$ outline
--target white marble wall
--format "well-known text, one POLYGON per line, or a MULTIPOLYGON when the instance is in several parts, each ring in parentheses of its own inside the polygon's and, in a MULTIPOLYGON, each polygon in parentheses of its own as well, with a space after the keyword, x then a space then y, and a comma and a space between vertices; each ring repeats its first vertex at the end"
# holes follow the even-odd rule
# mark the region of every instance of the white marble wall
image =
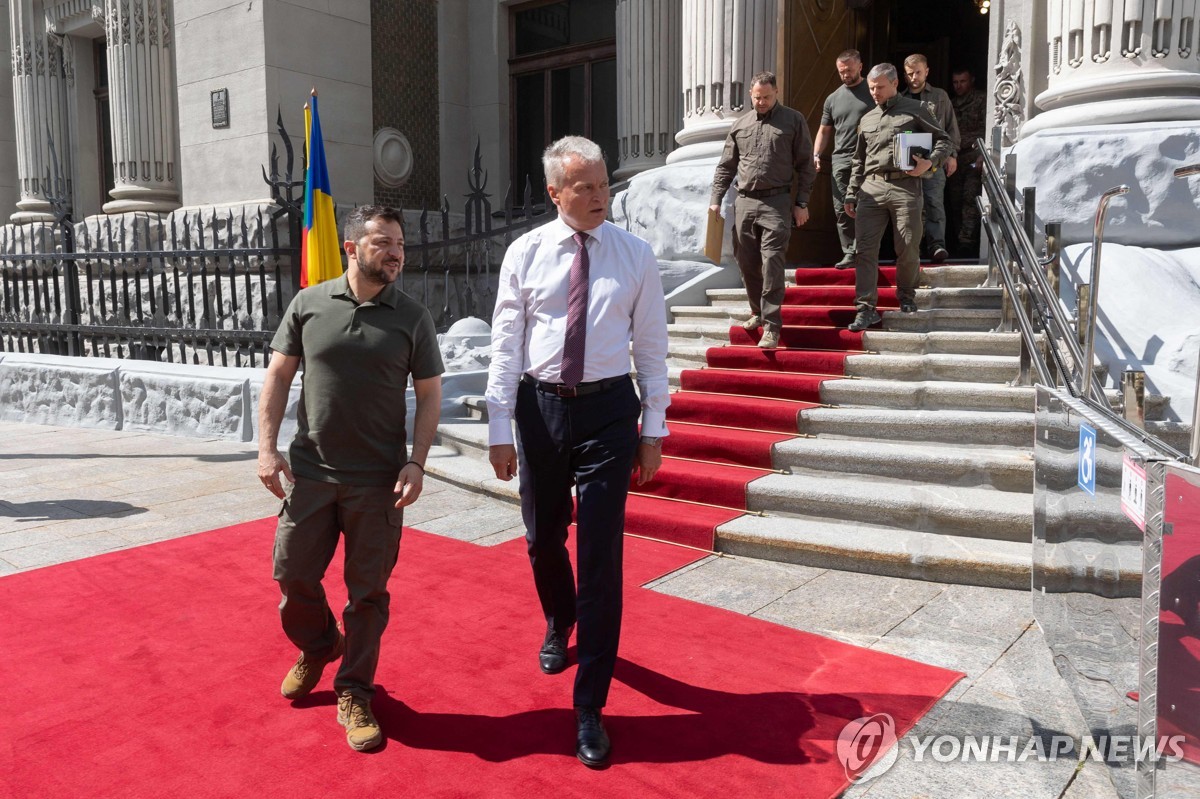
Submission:
POLYGON ((271 141, 281 144, 275 132, 276 109, 282 109, 284 121, 295 146, 297 173, 303 144, 303 106, 314 86, 319 93, 321 119, 334 199, 340 204, 360 204, 373 198, 370 0, 343 0, 319 4, 300 0, 174 0, 179 119, 181 199, 185 206, 245 202, 268 197, 270 190, 261 177, 260 166, 268 163, 271 141), (212 128, 210 92, 221 87, 229 90, 229 128, 212 128), (296 43, 313 41, 314 32, 319 32, 320 47, 296 43))

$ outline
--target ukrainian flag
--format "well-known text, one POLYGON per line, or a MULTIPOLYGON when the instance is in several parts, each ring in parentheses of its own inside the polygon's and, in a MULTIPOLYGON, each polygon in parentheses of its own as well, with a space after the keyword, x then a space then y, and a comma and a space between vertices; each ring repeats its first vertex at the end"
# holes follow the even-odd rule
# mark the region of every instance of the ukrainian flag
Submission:
POLYGON ((308 157, 305 185, 304 229, 301 245, 301 287, 308 286, 339 277, 343 274, 340 245, 317 105, 317 96, 314 89, 311 96, 311 105, 305 105, 305 132, 308 157))

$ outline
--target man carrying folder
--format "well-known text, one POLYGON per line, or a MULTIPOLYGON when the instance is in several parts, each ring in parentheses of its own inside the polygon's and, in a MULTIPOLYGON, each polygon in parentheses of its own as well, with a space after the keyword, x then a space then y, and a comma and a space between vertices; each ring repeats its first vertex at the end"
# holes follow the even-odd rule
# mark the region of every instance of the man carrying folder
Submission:
POLYGON ((935 121, 922 103, 898 95, 898 75, 893 64, 883 63, 872 68, 868 75, 868 85, 876 107, 864 115, 860 123, 850 182, 846 195, 845 212, 856 220, 856 317, 849 327, 850 331, 861 331, 882 321, 876 310, 878 295, 878 257, 881 240, 889 221, 893 223, 897 262, 897 293, 901 313, 916 312, 915 292, 919 279, 919 247, 922 235, 923 192, 920 177, 931 168, 939 166, 950 156, 952 148, 949 136, 935 121), (904 133, 929 133, 934 144, 928 159, 911 154, 911 163, 896 164, 896 136, 904 133))
POLYGON ((752 314, 744 326, 747 330, 764 329, 758 346, 770 349, 779 346, 782 324, 781 311, 785 290, 784 266, 792 226, 806 225, 809 215, 807 205, 815 175, 811 134, 802 114, 777 102, 777 81, 773 72, 755 74, 749 91, 754 112, 742 116, 731 128, 715 173, 710 201, 710 224, 736 174, 738 182, 733 238, 735 256, 745 284, 752 314), (791 182, 793 170, 799 177, 794 206, 791 197, 791 182))

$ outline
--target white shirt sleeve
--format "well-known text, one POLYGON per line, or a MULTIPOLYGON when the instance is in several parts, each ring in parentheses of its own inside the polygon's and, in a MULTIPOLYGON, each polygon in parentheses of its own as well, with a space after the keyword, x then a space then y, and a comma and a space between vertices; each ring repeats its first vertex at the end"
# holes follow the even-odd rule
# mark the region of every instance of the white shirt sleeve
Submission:
POLYGON ((643 409, 641 435, 663 437, 669 435, 665 420, 670 400, 667 363, 668 341, 665 300, 658 263, 648 244, 643 249, 642 279, 634 303, 632 315, 632 352, 643 409))
POLYGON ((520 274, 526 248, 515 244, 507 250, 502 264, 492 325, 491 358, 485 398, 489 417, 489 445, 494 446, 514 443, 512 424, 515 409, 517 388, 523 370, 526 329, 526 312, 520 284, 520 274))

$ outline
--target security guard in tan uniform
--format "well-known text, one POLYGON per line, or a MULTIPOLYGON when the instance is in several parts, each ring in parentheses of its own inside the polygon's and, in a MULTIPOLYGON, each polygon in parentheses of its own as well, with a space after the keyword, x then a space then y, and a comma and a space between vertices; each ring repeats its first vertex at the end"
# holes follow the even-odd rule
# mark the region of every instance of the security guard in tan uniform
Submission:
POLYGON ((752 315, 743 326, 748 330, 764 327, 759 347, 778 348, 782 326, 781 309, 785 293, 784 262, 792 227, 806 224, 810 215, 807 206, 815 175, 812 140, 805 118, 798 112, 777 102, 777 83, 774 73, 762 72, 752 78, 751 101, 755 112, 742 116, 731 128, 715 172, 709 209, 716 212, 735 175, 739 182, 735 204, 734 253, 746 287, 752 315), (793 170, 799 177, 794 207, 791 198, 791 182, 793 170))
POLYGON ((933 167, 940 166, 953 150, 947 132, 938 126, 922 103, 898 95, 898 76, 894 64, 882 63, 872 68, 868 75, 868 85, 877 107, 865 114, 860 122, 858 138, 844 210, 856 221, 856 317, 848 329, 861 331, 882 320, 875 310, 878 298, 878 257, 881 240, 889 220, 893 222, 895 247, 897 254, 897 292, 901 313, 916 312, 915 292, 919 277, 919 247, 922 234, 922 188, 920 176, 933 167), (900 132, 927 132, 932 134, 933 148, 929 159, 913 157, 915 167, 907 171, 896 169, 892 142, 900 132))

